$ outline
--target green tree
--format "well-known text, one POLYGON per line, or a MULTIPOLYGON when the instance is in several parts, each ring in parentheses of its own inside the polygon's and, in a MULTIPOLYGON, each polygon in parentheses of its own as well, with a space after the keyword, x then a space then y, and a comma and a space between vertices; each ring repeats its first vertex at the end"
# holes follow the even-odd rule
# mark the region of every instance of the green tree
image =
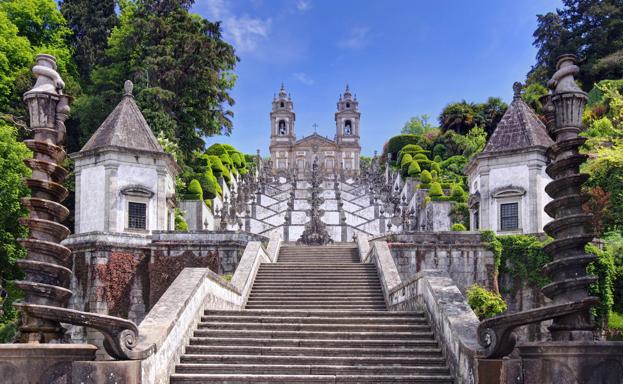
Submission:
POLYGON ((74 58, 83 85, 90 83, 90 75, 95 66, 102 63, 108 39, 113 29, 117 25, 118 19, 115 12, 116 0, 61 0, 60 5, 60 11, 67 21, 68 28, 73 32, 65 37, 74 51, 74 58))
POLYGON ((20 272, 16 265, 16 260, 25 256, 25 250, 18 244, 17 239, 28 235, 27 229, 19 224, 18 218, 27 214, 20 202, 21 197, 27 196, 28 190, 21 180, 31 172, 22 161, 31 155, 29 151, 24 144, 17 140, 17 132, 15 128, 0 120, 0 286, 7 290, 9 294, 8 299, 1 304, 4 311, 0 311, 0 329, 2 324, 13 321, 16 314, 11 305, 12 301, 17 297, 18 293, 12 284, 4 283, 19 277, 20 272))
POLYGON ((233 47, 222 40, 220 24, 210 22, 188 11, 193 1, 176 1, 136 0, 122 2, 120 6, 119 25, 115 27, 108 41, 109 46, 101 64, 92 73, 93 89, 91 100, 80 103, 77 115, 86 120, 80 120, 80 132, 83 143, 97 126, 88 121, 89 116, 104 115, 112 109, 121 96, 120 88, 126 79, 134 80, 135 86, 134 93, 138 103, 152 129, 157 133, 162 131, 168 137, 179 143, 180 153, 179 161, 182 165, 192 162, 196 152, 203 152, 205 136, 231 132, 233 112, 228 108, 235 103, 229 93, 236 79, 232 72, 237 62, 233 47))
POLYGON ((406 134, 423 134, 429 131, 437 129, 437 127, 433 126, 429 121, 429 115, 424 114, 420 116, 415 116, 411 118, 408 122, 406 122, 402 129, 401 133, 406 134))
POLYGON ((67 27, 65 20, 53 0, 1 0, 0 5, 0 113, 4 114, 6 120, 10 120, 19 125, 23 125, 26 114, 26 110, 21 98, 23 93, 32 87, 32 77, 30 70, 36 54, 45 53, 54 55, 57 60, 58 69, 66 84, 66 92, 70 94, 79 93, 79 86, 75 80, 76 74, 71 52, 64 39, 71 33, 67 27))
POLYGON ((537 28, 534 33, 534 45, 538 50, 536 63, 532 68, 529 74, 529 82, 537 82, 544 83, 555 71, 556 58, 562 53, 573 53, 578 55, 582 61, 582 69, 577 78, 587 91, 597 82, 603 79, 614 79, 623 77, 623 66, 620 62, 623 58, 623 0, 563 0, 563 7, 547 14, 537 16, 537 28))

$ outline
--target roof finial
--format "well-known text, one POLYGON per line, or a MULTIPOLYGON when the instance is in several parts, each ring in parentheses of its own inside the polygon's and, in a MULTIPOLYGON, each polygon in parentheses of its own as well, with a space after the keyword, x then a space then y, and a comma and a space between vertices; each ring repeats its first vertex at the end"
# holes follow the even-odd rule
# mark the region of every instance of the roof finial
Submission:
POLYGON ((124 84, 124 96, 134 96, 132 95, 133 89, 133 84, 130 80, 126 80, 124 84))
POLYGON ((349 85, 347 82, 346 87, 346 91, 344 92, 349 92, 349 85))
POLYGON ((523 87, 521 83, 519 82, 515 82, 513 85, 513 91, 514 93, 513 100, 519 99, 521 96, 521 92, 523 87))
POLYGON ((281 84, 281 89, 280 90, 284 91, 285 89, 283 81, 281 84))

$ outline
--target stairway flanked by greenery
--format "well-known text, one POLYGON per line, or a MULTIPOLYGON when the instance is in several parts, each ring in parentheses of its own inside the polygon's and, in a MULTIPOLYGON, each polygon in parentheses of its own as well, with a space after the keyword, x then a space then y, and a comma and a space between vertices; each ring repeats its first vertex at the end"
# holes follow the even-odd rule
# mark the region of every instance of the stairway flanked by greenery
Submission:
POLYGON ((446 361, 423 312, 388 312, 375 264, 361 264, 356 248, 351 244, 338 244, 319 247, 282 245, 277 263, 261 263, 244 311, 205 311, 171 378, 171 383, 395 383, 454 383, 446 361))

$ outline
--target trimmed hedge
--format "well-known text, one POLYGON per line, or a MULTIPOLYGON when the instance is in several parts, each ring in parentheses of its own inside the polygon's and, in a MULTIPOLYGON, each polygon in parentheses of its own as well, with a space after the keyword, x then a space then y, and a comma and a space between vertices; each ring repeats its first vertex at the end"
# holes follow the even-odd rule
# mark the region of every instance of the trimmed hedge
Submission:
POLYGON ((188 188, 186 196, 189 200, 203 200, 203 191, 199 181, 196 179, 192 179, 188 186, 188 188))
POLYGON ((431 185, 431 186, 428 193, 431 198, 436 197, 443 196, 443 191, 439 182, 433 182, 431 185))
POLYGON ((409 166, 408 171, 408 176, 413 177, 418 175, 421 173, 421 169, 417 161, 412 161, 409 166))
POLYGON ((427 170, 423 170, 420 175, 420 180, 422 183, 423 184, 430 184, 433 180, 431 173, 427 170))
POLYGON ((451 231, 466 231, 466 227, 463 224, 459 223, 453 223, 451 227, 451 231))

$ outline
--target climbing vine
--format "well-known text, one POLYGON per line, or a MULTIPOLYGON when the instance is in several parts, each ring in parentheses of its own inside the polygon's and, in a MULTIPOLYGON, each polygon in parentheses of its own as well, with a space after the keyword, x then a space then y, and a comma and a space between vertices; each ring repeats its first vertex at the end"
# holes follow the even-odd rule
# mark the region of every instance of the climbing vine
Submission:
POLYGON ((551 261, 551 257, 543 250, 545 243, 533 236, 527 235, 508 235, 504 236, 499 236, 498 239, 502 247, 500 263, 500 273, 507 273, 518 280, 526 283, 531 286, 540 288, 549 283, 550 279, 542 273, 542 269, 545 264, 551 261))

